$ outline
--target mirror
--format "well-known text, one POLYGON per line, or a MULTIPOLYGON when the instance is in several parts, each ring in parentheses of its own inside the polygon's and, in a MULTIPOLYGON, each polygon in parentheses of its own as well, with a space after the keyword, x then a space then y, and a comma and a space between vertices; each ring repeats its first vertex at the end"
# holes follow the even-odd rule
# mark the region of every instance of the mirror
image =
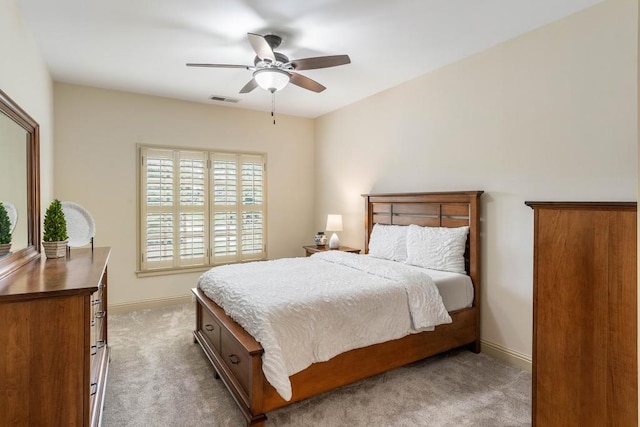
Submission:
POLYGON ((11 246, 7 254, 0 256, 0 279, 32 260, 37 259, 40 255, 40 201, 39 170, 39 126, 29 115, 0 89, 0 200, 8 212, 13 231, 11 235, 11 246))

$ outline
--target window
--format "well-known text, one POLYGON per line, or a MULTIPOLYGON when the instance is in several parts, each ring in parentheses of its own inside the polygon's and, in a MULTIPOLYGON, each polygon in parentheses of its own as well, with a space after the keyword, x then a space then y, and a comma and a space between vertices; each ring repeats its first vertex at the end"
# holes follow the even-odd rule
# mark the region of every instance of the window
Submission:
POLYGON ((146 272, 210 266, 218 264, 266 259, 265 156, 260 154, 228 153, 146 147, 140 147, 140 211, 139 272, 146 272))

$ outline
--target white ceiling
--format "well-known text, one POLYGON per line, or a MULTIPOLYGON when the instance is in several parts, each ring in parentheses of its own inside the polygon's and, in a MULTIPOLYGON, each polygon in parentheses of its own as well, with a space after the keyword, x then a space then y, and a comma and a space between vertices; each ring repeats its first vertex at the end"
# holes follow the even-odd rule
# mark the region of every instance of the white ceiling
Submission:
POLYGON ((316 117, 374 94, 595 4, 603 0, 244 0, 16 0, 30 29, 34 34, 55 81, 66 82, 213 104, 268 111, 271 107, 271 94, 261 89, 242 95, 237 92, 251 79, 251 72, 243 69, 190 68, 185 66, 186 62, 208 63, 253 64, 254 53, 246 36, 247 32, 281 35, 283 42, 277 50, 292 59, 328 55, 349 54, 353 63, 337 67, 299 72, 327 86, 327 91, 316 93, 291 85, 276 94, 276 110, 280 113, 309 117, 316 117), (209 101, 211 95, 237 98, 238 104, 209 101))

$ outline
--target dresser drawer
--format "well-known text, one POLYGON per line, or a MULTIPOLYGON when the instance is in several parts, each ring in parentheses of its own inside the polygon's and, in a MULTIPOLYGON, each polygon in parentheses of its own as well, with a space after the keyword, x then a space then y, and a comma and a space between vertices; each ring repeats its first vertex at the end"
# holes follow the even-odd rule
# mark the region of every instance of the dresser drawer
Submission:
POLYGON ((104 346, 105 342, 104 325, 106 321, 106 312, 104 309, 104 303, 102 299, 102 291, 100 290, 92 294, 91 303, 91 332, 90 339, 91 353, 94 354, 96 346, 100 343, 104 346))
POLYGON ((213 347, 216 351, 220 351, 220 343, 221 327, 213 317, 206 309, 202 309, 202 315, 200 329, 207 340, 213 347))
POLYGON ((246 393, 249 395, 252 369, 252 363, 251 356, 247 351, 235 338, 228 330, 224 329, 221 333, 221 346, 220 353, 224 362, 234 375, 246 393))
POLYGON ((106 344, 105 334, 106 314, 104 310, 104 304, 102 298, 102 287, 99 290, 93 293, 91 299, 90 348, 90 395, 94 396, 97 392, 101 367, 100 362, 102 359, 106 344))

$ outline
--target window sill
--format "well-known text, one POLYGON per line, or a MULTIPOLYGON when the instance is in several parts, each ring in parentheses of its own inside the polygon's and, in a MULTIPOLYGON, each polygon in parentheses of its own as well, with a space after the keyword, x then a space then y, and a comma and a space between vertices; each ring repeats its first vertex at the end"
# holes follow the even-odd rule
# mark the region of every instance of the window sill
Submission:
POLYGON ((259 258, 235 262, 230 262, 218 263, 213 265, 201 266, 186 267, 178 268, 170 268, 150 270, 143 270, 145 271, 138 270, 135 272, 136 276, 140 278, 179 274, 202 272, 207 271, 214 267, 224 265, 246 263, 260 261, 266 261, 267 257, 259 258))
POLYGON ((136 276, 140 278, 150 277, 179 274, 193 273, 206 271, 212 268, 212 266, 198 266, 196 267, 174 268, 166 269, 148 270, 135 272, 136 276))

